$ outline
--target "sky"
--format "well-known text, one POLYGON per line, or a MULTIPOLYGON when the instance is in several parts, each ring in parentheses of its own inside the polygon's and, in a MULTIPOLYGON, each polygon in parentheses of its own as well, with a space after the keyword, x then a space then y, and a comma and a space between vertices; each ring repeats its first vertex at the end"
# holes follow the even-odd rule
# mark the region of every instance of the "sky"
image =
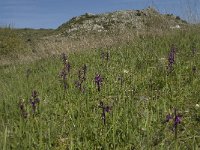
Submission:
POLYGON ((73 17, 81 15, 87 13, 85 12, 96 14, 115 11, 118 10, 128 10, 143 9, 149 7, 147 6, 152 6, 156 8, 159 12, 164 13, 173 14, 179 16, 184 19, 188 21, 199 21, 200 11, 200 0, 0 0, 0 26, 7 26, 9 25, 15 28, 33 28, 37 29, 42 28, 51 28, 55 29, 56 28, 67 21, 73 17))

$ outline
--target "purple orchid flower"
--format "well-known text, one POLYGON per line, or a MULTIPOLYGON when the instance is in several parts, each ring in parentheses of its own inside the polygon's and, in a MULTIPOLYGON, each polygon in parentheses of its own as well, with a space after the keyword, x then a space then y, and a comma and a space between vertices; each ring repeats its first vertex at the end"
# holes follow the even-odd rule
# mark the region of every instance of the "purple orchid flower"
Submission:
POLYGON ((104 126, 106 123, 106 112, 110 112, 111 111, 111 107, 109 106, 104 106, 103 102, 101 101, 100 100, 99 108, 103 109, 102 110, 102 118, 104 126))
POLYGON ((177 139, 178 128, 178 124, 182 123, 181 122, 181 117, 183 117, 179 114, 177 114, 177 110, 175 108, 174 110, 174 114, 172 115, 168 114, 166 117, 165 123, 166 122, 170 122, 168 121, 173 120, 173 129, 175 132, 175 138, 177 139))
POLYGON ((168 58, 168 69, 170 73, 173 69, 173 64, 175 63, 175 59, 176 49, 174 45, 172 45, 168 58))
POLYGON ((40 98, 39 100, 37 91, 34 90, 32 93, 32 97, 30 99, 30 103, 32 107, 33 111, 33 113, 35 113, 37 106, 36 107, 37 103, 39 106, 40 98))
POLYGON ((97 86, 98 91, 100 92, 100 88, 103 81, 103 79, 98 73, 95 77, 95 82, 97 86))

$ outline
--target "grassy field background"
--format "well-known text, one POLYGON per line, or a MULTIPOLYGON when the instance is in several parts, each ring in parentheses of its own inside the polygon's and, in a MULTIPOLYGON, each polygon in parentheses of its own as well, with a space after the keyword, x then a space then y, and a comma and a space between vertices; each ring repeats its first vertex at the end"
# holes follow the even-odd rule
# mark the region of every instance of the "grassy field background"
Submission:
POLYGON ((104 48, 67 53, 67 61, 60 56, 56 55, 36 61, 20 64, 4 65, 0 67, 0 93, 1 97, 0 110, 0 148, 4 150, 9 149, 75 149, 200 149, 200 141, 200 80, 199 76, 200 60, 200 31, 198 26, 185 30, 178 30, 158 36, 149 35, 136 38, 133 42, 119 45, 114 47, 104 48), (173 61, 169 58, 173 55, 173 61), (98 92, 98 83, 100 89, 98 92))

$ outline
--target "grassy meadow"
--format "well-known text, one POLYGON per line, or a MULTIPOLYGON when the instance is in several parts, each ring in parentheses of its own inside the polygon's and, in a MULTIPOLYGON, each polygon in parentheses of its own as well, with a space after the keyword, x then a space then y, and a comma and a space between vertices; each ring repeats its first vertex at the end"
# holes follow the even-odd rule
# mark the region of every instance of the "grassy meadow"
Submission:
POLYGON ((138 38, 133 42, 113 47, 95 49, 82 52, 66 53, 66 55, 54 56, 33 62, 27 62, 23 64, 16 64, 0 66, 0 149, 5 150, 15 149, 26 150, 36 149, 37 150, 43 150, 53 149, 57 150, 74 149, 83 149, 87 150, 104 149, 128 150, 135 149, 182 149, 200 149, 200 60, 200 31, 197 27, 193 29, 173 31, 172 33, 155 36, 151 35, 138 38))

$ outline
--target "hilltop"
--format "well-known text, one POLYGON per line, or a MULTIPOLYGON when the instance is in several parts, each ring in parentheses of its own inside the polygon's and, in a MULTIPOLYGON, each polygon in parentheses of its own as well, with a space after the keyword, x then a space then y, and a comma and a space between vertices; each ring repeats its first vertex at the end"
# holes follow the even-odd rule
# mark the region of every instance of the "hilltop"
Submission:
POLYGON ((166 30, 174 27, 178 25, 181 27, 183 27, 187 24, 186 21, 180 19, 180 17, 169 14, 164 15, 160 14, 157 10, 154 9, 149 7, 149 8, 141 10, 125 10, 117 11, 109 13, 97 14, 97 15, 89 13, 76 17, 73 18, 67 22, 58 27, 57 31, 61 34, 58 35, 67 36, 75 36, 76 34, 91 33, 108 32, 112 33, 113 32, 128 30, 133 30, 139 32, 143 32, 148 28, 156 28, 160 30, 166 30))

